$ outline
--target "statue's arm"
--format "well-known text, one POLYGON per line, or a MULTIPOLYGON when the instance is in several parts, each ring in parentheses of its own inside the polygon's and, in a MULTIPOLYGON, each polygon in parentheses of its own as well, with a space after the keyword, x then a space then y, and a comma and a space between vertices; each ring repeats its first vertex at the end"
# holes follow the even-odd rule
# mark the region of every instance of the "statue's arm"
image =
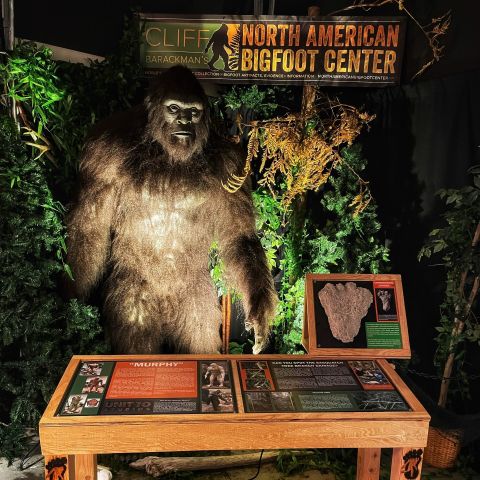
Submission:
POLYGON ((115 169, 110 156, 110 150, 105 148, 102 141, 97 140, 87 144, 80 162, 80 187, 77 199, 67 217, 67 261, 72 271, 74 279, 70 286, 71 294, 84 299, 99 280, 104 272, 110 250, 111 232, 111 226, 116 204, 115 169))
POLYGON ((234 193, 224 192, 224 205, 217 213, 218 220, 223 225, 217 230, 221 233, 218 237, 219 253, 225 265, 227 282, 233 286, 241 295, 246 317, 246 330, 254 329, 255 337, 254 353, 258 353, 266 346, 271 322, 275 314, 277 299, 272 277, 265 253, 256 232, 255 225, 255 215, 249 187, 245 184, 240 190, 234 193))

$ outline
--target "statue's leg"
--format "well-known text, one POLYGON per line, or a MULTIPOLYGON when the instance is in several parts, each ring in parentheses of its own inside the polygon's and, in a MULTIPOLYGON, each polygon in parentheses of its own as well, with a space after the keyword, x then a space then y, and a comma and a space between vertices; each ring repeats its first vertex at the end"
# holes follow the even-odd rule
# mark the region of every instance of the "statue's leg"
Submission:
POLYGON ((107 289, 108 293, 105 301, 104 312, 106 319, 106 335, 111 344, 113 353, 122 354, 153 354, 162 353, 161 348, 167 333, 164 322, 166 310, 173 309, 168 298, 159 299, 156 290, 145 281, 140 280, 133 275, 119 279, 110 280, 107 289))
POLYGON ((184 295, 178 299, 179 303, 179 310, 182 315, 178 317, 177 334, 177 338, 173 342, 179 352, 186 353, 220 353, 222 345, 220 333, 222 318, 219 300, 209 277, 205 278, 201 282, 199 276, 193 277, 198 281, 189 285, 184 295))

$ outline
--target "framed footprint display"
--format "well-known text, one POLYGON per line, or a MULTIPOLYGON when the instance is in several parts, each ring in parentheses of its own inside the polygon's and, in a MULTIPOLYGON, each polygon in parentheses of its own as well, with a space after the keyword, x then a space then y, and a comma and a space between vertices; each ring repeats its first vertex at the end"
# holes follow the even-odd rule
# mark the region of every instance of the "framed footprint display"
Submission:
POLYGON ((363 274, 306 274, 305 309, 303 333, 303 344, 309 354, 321 355, 327 358, 343 356, 358 358, 410 358, 410 350, 402 285, 400 275, 387 274, 383 275, 363 274))

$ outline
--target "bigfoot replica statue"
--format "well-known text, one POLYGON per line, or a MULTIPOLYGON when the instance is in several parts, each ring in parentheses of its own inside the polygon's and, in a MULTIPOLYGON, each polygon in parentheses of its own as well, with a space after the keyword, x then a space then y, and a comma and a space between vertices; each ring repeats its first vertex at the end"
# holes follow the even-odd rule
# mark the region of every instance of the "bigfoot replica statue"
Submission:
POLYGON ((80 164, 81 185, 78 198, 68 217, 68 258, 75 280, 73 287, 76 295, 84 299, 100 280, 104 280, 104 312, 107 335, 116 353, 161 353, 165 345, 180 353, 218 353, 221 346, 220 334, 221 314, 216 293, 208 269, 208 256, 213 240, 218 242, 220 255, 226 267, 227 280, 242 296, 246 317, 246 330, 253 328, 255 335, 254 353, 260 352, 267 340, 269 322, 274 314, 276 297, 265 255, 255 231, 254 215, 250 191, 247 185, 235 193, 229 193, 221 186, 231 174, 241 172, 244 158, 233 145, 209 133, 209 115, 206 95, 193 74, 185 67, 174 67, 160 75, 143 104, 101 124, 87 142, 80 164))

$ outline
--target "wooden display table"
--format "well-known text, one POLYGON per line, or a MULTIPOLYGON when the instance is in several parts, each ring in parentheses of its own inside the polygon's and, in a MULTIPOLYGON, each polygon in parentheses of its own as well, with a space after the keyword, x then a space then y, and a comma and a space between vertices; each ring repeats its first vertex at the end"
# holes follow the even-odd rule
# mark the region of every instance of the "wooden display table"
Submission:
POLYGON ((156 356, 73 356, 40 422, 40 442, 45 459, 47 479, 96 480, 96 454, 137 452, 322 448, 358 448, 357 479, 379 479, 380 448, 393 448, 391 479, 420 478, 423 449, 427 441, 429 415, 385 359, 371 360, 325 360, 318 356, 252 355, 160 355, 156 356))

